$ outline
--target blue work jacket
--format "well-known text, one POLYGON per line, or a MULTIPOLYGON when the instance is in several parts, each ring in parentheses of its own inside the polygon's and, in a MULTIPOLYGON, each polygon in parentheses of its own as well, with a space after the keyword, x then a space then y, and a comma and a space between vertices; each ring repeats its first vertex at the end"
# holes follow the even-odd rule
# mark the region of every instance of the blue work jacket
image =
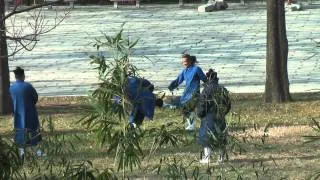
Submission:
POLYGON ((38 100, 38 95, 36 91, 30 83, 25 82, 21 80, 17 80, 16 82, 12 84, 10 88, 10 92, 12 100, 13 110, 14 121, 15 135, 15 140, 19 146, 30 145, 36 145, 41 139, 39 132, 40 125, 39 123, 38 114, 36 108, 36 104, 38 100))
POLYGON ((200 67, 195 65, 193 65, 189 67, 184 69, 183 70, 176 79, 170 83, 169 87, 168 87, 171 91, 176 88, 184 81, 185 81, 185 88, 180 100, 181 105, 187 104, 186 103, 190 100, 191 100, 194 93, 200 93, 200 80, 204 82, 207 80, 206 75, 205 75, 200 67))

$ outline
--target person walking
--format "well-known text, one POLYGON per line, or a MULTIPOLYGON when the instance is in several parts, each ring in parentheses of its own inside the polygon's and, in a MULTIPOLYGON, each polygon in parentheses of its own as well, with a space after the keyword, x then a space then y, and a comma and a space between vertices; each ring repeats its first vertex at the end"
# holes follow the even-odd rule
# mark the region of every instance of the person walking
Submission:
POLYGON ((231 108, 231 102, 228 90, 223 86, 218 83, 219 78, 217 77, 217 73, 211 69, 206 73, 208 80, 204 87, 202 91, 196 107, 196 113, 199 118, 201 118, 201 123, 199 135, 199 143, 204 149, 204 155, 200 162, 201 163, 209 163, 211 156, 213 150, 216 149, 220 151, 219 153, 218 162, 223 162, 226 153, 227 137, 227 126, 226 122, 225 117, 231 108))

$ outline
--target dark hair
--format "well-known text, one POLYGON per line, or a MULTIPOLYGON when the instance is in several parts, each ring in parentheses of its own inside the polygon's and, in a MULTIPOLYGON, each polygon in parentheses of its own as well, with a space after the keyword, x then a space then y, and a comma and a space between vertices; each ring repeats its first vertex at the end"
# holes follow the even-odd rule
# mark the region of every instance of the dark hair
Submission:
POLYGON ((212 69, 209 69, 207 73, 206 72, 206 76, 208 80, 209 81, 218 81, 219 79, 217 76, 217 72, 212 69))
POLYGON ((163 99, 161 98, 157 98, 155 102, 155 105, 159 107, 162 107, 163 105, 163 99))
POLYGON ((193 64, 198 63, 196 56, 190 56, 190 60, 192 65, 195 65, 193 64))
POLYGON ((24 69, 23 69, 20 67, 16 67, 15 71, 14 69, 13 71, 15 75, 16 78, 20 78, 24 77, 25 73, 24 75, 24 69))
POLYGON ((195 63, 198 63, 196 56, 192 56, 189 54, 183 54, 182 57, 183 58, 189 59, 187 60, 190 61, 190 62, 193 66, 195 63))
POLYGON ((190 60, 190 56, 191 58, 190 54, 182 54, 182 58, 186 58, 186 59, 190 60))

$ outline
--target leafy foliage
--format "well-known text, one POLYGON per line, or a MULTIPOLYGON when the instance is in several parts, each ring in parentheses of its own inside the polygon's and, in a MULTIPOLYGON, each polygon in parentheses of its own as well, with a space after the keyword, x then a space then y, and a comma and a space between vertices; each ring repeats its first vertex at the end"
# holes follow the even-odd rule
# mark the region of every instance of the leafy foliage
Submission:
POLYGON ((24 176, 20 173, 20 169, 22 168, 23 160, 23 159, 24 158, 20 157, 17 146, 9 140, 5 138, 1 137, 0 138, 0 179, 9 179, 12 177, 14 177, 18 179, 20 178, 21 180, 24 176))
POLYGON ((116 150, 115 162, 118 161, 118 171, 122 169, 124 178, 125 174, 125 169, 129 168, 132 172, 134 167, 140 167, 140 158, 143 154, 140 144, 140 138, 144 134, 132 128, 128 125, 127 119, 131 109, 131 103, 126 93, 126 89, 128 76, 137 76, 137 69, 130 60, 130 56, 132 53, 132 48, 137 44, 138 40, 132 42, 127 38, 124 37, 122 29, 114 36, 109 36, 104 34, 105 41, 97 39, 94 45, 98 51, 104 47, 110 58, 106 58, 101 51, 97 56, 91 56, 91 64, 96 65, 95 69, 98 71, 100 82, 92 94, 92 108, 90 114, 86 117, 79 121, 97 134, 97 141, 102 145, 109 144, 109 151, 116 150), (118 103, 116 103, 116 98, 122 100, 118 103))
MULTIPOLYGON (((317 135, 311 136, 302 136, 306 139, 305 143, 313 143, 317 141, 320 141, 320 122, 319 122, 316 120, 312 118, 311 121, 312 119, 313 127, 312 125, 313 130, 317 133, 317 135)), ((320 170, 312 174, 311 175, 309 178, 309 179, 314 180, 319 179, 320 177, 320 170)))
MULTIPOLYGON (((42 131, 43 134, 49 134, 51 135, 46 137, 42 142, 38 148, 44 151, 46 155, 41 163, 37 165, 40 170, 39 175, 51 179, 58 179, 65 174, 65 171, 72 162, 68 157, 71 153, 75 151, 75 147, 74 147, 73 143, 69 137, 68 141, 65 137, 65 134, 56 132, 52 117, 48 116, 47 118, 43 119, 42 123, 42 127, 46 127, 42 131), (48 128, 48 131, 44 130, 48 128)), ((77 139, 76 135, 73 135, 76 137, 73 139, 77 139)))
POLYGON ((182 138, 181 138, 179 134, 175 134, 167 129, 174 125, 175 124, 171 122, 161 126, 160 128, 153 128, 149 130, 149 135, 153 137, 153 141, 152 145, 150 149, 150 155, 154 154, 157 150, 159 148, 165 145, 170 144, 175 147, 179 146, 178 145, 178 143, 180 143, 184 142, 182 138))
POLYGON ((305 144, 306 143, 311 143, 317 141, 319 141, 320 139, 320 122, 319 122, 312 118, 313 127, 312 127, 315 132, 317 132, 317 135, 311 136, 303 136, 306 140, 305 144))
POLYGON ((188 169, 192 164, 193 162, 187 165, 183 165, 185 164, 180 160, 178 160, 175 158, 173 158, 172 162, 171 160, 165 157, 164 157, 160 159, 159 164, 156 169, 157 169, 157 172, 159 175, 163 168, 164 171, 163 174, 164 175, 166 179, 188 179, 189 174, 187 173, 188 169))

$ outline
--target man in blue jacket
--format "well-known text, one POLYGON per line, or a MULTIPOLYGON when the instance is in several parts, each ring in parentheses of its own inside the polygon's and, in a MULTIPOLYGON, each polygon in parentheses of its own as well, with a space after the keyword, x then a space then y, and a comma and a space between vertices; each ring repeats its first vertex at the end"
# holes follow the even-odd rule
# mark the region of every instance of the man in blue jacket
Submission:
MULTIPOLYGON (((20 154, 23 158, 24 154, 24 148, 28 146, 36 146, 41 140, 40 129, 40 125, 36 108, 36 104, 38 100, 38 95, 36 91, 30 83, 25 82, 25 76, 24 71, 21 67, 17 67, 14 71, 16 82, 11 85, 10 89, 10 93, 12 98, 13 108, 13 112, 15 135, 15 141, 19 148, 20 154)), ((39 150, 36 152, 39 157, 44 154, 39 150)))

